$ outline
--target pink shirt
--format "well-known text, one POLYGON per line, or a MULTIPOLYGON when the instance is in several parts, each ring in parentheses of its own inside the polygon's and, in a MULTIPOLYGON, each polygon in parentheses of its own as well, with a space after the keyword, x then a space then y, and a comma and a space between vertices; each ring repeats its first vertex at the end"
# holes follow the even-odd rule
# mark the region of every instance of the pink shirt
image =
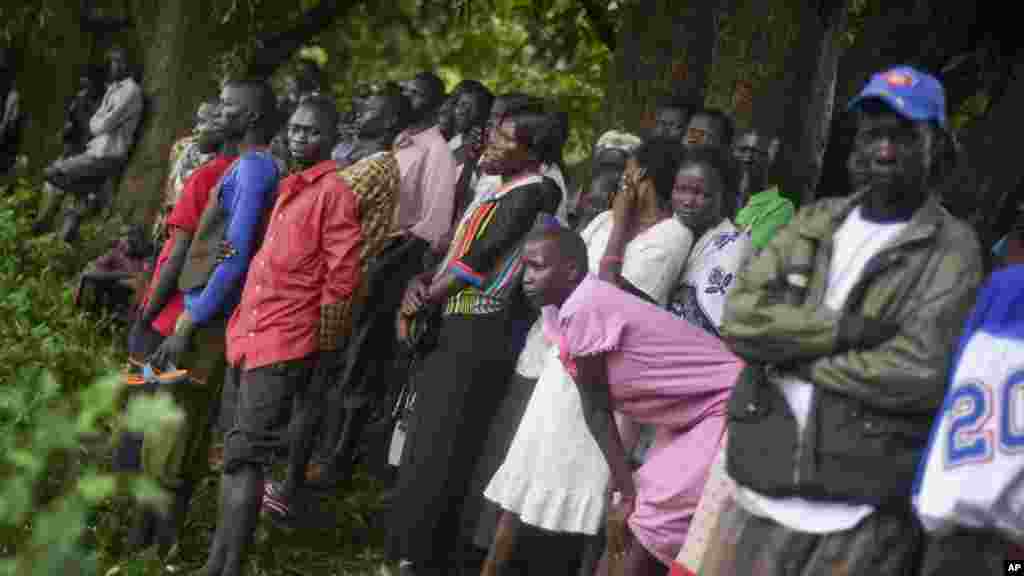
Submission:
POLYGON ((452 225, 457 176, 458 172, 454 156, 438 128, 435 126, 416 134, 402 133, 395 141, 395 152, 401 176, 397 221, 399 230, 409 230, 412 234, 429 242, 434 252, 444 252, 444 240, 452 225))
POLYGON ((725 406, 733 386, 744 365, 721 340, 666 311, 629 294, 592 276, 588 276, 560 308, 544 308, 544 334, 559 345, 561 360, 570 374, 575 375, 577 358, 606 352, 608 381, 614 409, 637 422, 656 425, 656 438, 647 461, 636 473, 637 507, 629 525, 640 543, 668 566, 682 545, 725 428, 725 406))

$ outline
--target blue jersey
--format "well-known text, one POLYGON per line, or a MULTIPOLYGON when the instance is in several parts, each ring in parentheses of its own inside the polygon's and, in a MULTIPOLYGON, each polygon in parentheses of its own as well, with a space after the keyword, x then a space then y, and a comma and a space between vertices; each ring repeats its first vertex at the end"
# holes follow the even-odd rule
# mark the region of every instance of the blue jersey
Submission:
POLYGON ((996 530, 1017 541, 1024 539, 1024 264, 997 271, 981 290, 958 346, 943 407, 936 420, 914 487, 914 506, 927 531, 943 533, 957 526, 996 530))

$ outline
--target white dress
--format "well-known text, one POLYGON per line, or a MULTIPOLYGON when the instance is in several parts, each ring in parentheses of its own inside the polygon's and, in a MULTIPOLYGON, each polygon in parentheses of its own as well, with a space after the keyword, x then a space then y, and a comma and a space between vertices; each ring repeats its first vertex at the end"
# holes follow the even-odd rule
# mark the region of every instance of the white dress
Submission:
MULTIPOLYGON (((550 346, 544 337, 538 320, 532 329, 517 368, 520 375, 530 378, 539 378, 505 460, 486 488, 484 495, 503 509, 516 513, 524 523, 550 531, 595 534, 602 524, 609 473, 604 457, 584 422, 581 401, 575 384, 558 359, 557 348, 550 346)), ((688 256, 693 240, 693 234, 672 217, 650 228, 626 245, 622 276, 661 304, 665 303, 688 256)), ((581 234, 587 244, 591 270, 597 270, 610 236, 612 225, 611 212, 605 212, 594 219, 581 234)))

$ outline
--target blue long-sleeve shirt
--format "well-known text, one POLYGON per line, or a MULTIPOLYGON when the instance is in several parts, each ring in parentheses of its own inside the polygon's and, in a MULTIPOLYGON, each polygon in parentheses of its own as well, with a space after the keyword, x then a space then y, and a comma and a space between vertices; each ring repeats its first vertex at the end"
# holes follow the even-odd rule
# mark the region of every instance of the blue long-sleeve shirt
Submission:
POLYGON ((225 177, 221 186, 218 201, 227 213, 228 225, 224 237, 237 252, 216 266, 206 286, 189 291, 185 297, 185 307, 195 323, 202 326, 217 315, 229 318, 240 299, 243 282, 258 241, 264 214, 272 208, 279 175, 279 170, 272 156, 266 152, 246 152, 225 177))

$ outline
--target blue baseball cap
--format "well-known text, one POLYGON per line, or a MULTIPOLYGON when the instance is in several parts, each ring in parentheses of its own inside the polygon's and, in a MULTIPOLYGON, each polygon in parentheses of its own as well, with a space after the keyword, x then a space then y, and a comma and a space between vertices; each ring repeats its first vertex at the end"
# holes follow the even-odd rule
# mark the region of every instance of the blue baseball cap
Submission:
POLYGON ((883 101, 898 114, 908 119, 916 121, 927 121, 934 120, 945 130, 947 122, 944 88, 937 78, 908 66, 903 66, 887 70, 873 75, 865 87, 848 105, 848 111, 856 111, 865 100, 875 99, 883 101))

